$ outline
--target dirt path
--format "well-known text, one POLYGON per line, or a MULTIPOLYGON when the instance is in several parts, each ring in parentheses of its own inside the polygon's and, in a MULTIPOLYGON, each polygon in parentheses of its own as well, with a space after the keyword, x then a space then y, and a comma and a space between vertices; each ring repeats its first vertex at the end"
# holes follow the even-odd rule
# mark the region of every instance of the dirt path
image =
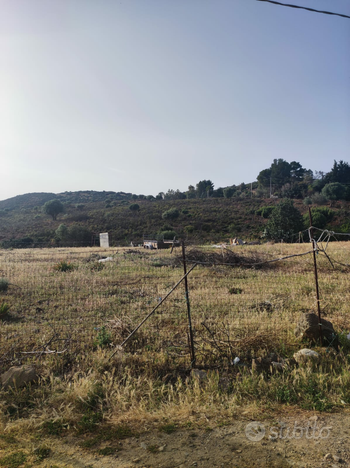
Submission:
POLYGON ((350 414, 338 414, 313 416, 301 415, 270 419, 263 421, 265 436, 262 428, 258 429, 251 420, 236 421, 229 425, 211 430, 179 430, 169 434, 158 432, 152 432, 118 442, 112 441, 93 449, 84 449, 79 447, 77 439, 52 439, 44 441, 52 448, 52 455, 42 466, 54 468, 110 468, 114 467, 129 468, 155 467, 170 468, 199 467, 208 468, 214 467, 261 468, 282 467, 315 468, 326 467, 337 468, 350 467, 350 414), (117 450, 114 454, 107 456, 101 455, 100 450, 107 447, 117 450), (253 423, 250 431, 246 430, 248 423, 253 423))

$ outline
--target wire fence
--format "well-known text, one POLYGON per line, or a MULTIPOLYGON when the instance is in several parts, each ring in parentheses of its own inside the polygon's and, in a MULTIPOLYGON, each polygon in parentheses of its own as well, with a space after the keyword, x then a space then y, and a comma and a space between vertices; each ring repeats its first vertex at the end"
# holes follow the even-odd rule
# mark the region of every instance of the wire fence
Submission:
MULTIPOLYGON (((103 347, 112 353, 149 314, 157 307, 152 315, 125 345, 125 351, 133 354, 148 353, 155 359, 161 355, 179 365, 188 366, 191 361, 187 306, 190 302, 196 362, 198 366, 229 364, 238 356, 243 359, 247 353, 282 352, 299 346, 294 334, 295 325, 302 312, 317 312, 312 252, 312 243, 294 245, 289 244, 225 247, 217 249, 189 246, 186 251, 187 268, 197 264, 188 276, 188 296, 180 283, 164 302, 163 300, 184 275, 181 251, 177 247, 171 255, 169 251, 150 251, 139 248, 83 248, 0 250, 0 367, 5 369, 12 365, 40 359, 59 359, 65 364, 79 361, 80 355, 103 347)), ((332 321, 337 331, 347 333, 350 329, 348 306, 350 299, 348 280, 350 260, 350 244, 346 242, 327 242, 334 233, 322 231, 315 246, 319 276, 320 303, 322 316, 332 321)))

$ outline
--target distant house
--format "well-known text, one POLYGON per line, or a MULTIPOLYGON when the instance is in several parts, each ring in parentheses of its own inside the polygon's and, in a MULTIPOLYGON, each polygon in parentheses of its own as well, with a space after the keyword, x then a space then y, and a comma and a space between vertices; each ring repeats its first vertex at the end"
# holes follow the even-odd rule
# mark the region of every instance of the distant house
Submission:
POLYGON ((174 238, 173 240, 164 239, 160 240, 156 240, 156 236, 144 235, 143 246, 144 248, 151 249, 162 249, 171 248, 174 244, 174 247, 179 246, 180 242, 174 238))

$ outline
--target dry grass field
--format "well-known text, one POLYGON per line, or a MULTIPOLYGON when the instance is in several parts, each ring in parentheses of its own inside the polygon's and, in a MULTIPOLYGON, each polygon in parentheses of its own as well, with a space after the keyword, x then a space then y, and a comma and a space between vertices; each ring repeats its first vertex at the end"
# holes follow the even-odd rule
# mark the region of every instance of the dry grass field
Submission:
MULTIPOLYGON (((39 443, 47 437, 77 437, 85 450, 104 451, 106 456, 117 451, 117 442, 154 429, 169 433, 184 428, 199 428, 207 432, 226 424, 243 413, 252 415, 277 414, 282 411, 336 411, 350 404, 350 342, 345 338, 350 330, 349 298, 350 243, 329 243, 327 253, 333 263, 320 251, 317 256, 322 315, 332 322, 340 340, 339 353, 331 347, 313 348, 321 354, 320 363, 311 367, 299 367, 292 360, 293 352, 310 345, 301 342, 293 335, 300 313, 317 311, 312 254, 298 256, 276 262, 262 263, 269 260, 310 251, 310 244, 283 244, 235 247, 233 251, 245 263, 260 260, 257 266, 210 264, 198 264, 188 277, 196 357, 197 377, 191 372, 186 301, 183 283, 178 287, 122 349, 117 348, 133 329, 173 287, 183 275, 179 249, 172 254, 168 251, 147 251, 141 248, 0 250, 0 374, 13 366, 34 365, 39 377, 38 381, 18 389, 0 389, 0 466, 45 466, 51 449, 39 443), (252 370, 253 358, 272 356, 285 362, 284 371, 252 370), (19 434, 33 441, 19 452, 11 442, 19 434), (104 263, 97 261, 101 256, 113 259, 104 263), (240 360, 238 364, 232 363, 237 356, 240 360)), ((216 256, 225 258, 225 250, 215 249, 216 256)), ((208 255, 210 248, 201 248, 208 255)))

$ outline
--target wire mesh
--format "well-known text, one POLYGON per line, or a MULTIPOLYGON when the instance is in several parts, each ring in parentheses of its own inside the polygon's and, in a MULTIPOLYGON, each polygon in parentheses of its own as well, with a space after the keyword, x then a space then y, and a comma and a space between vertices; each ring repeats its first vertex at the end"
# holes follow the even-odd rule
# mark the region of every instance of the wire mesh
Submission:
MULTIPOLYGON (((0 293, 0 307, 8 305, 8 312, 2 312, 0 323, 0 365, 4 368, 17 363, 40 358, 50 358, 52 354, 63 353, 78 361, 80 352, 90 352, 99 347, 113 348, 124 340, 129 334, 172 288, 183 275, 180 251, 150 251, 139 248, 102 249, 98 248, 0 250, 0 276, 8 282, 8 288, 0 293)), ((293 330, 301 312, 316 312, 316 306, 312 256, 303 254, 310 250, 310 244, 276 244, 270 245, 233 247, 234 251, 246 259, 259 255, 267 260, 285 258, 277 262, 253 267, 218 264, 200 264, 192 271, 188 279, 197 362, 201 366, 224 362, 228 364, 236 357, 265 350, 282 352, 284 348, 297 346, 293 330)), ((185 289, 180 285, 126 345, 125 350, 130 353, 155 353, 188 366, 190 360, 185 289)), ((350 298, 347 276, 350 262, 350 245, 346 242, 330 242, 327 247, 328 259, 320 250, 317 255, 322 315, 332 320, 339 331, 349 331, 348 305, 350 298)))

